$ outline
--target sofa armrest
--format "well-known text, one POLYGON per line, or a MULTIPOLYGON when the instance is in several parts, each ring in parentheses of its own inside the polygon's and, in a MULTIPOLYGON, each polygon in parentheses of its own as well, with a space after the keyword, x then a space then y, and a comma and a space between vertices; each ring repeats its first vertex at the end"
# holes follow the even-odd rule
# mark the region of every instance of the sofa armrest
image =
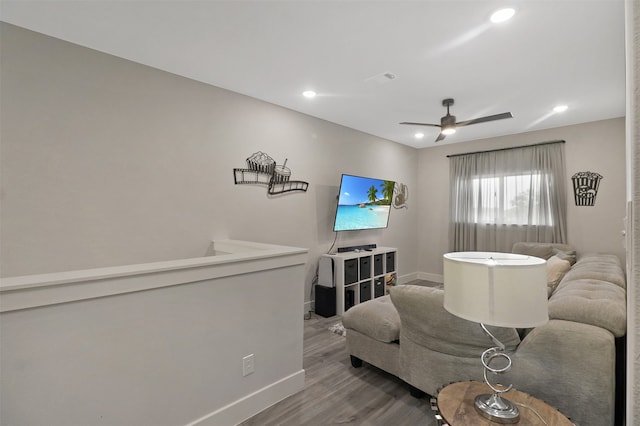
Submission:
POLYGON ((512 354, 513 368, 508 377, 517 389, 527 392, 553 405, 580 424, 607 425, 613 424, 615 394, 615 344, 613 334, 602 328, 586 324, 561 320, 551 320, 544 325, 533 329, 523 340, 516 352, 512 354))
POLYGON ((545 324, 531 330, 525 337, 513 355, 515 370, 515 361, 524 358, 528 364, 532 363, 528 358, 535 359, 535 367, 551 370, 561 365, 563 370, 574 369, 582 373, 586 373, 585 364, 589 363, 591 367, 599 366, 610 368, 615 358, 615 347, 613 334, 603 328, 571 321, 559 320, 550 320, 545 324))
POLYGON ((400 330, 400 320, 397 312, 390 300, 389 296, 383 296, 356 305, 345 312, 342 319, 344 327, 349 330, 355 330, 378 341, 388 343, 399 340, 400 330))

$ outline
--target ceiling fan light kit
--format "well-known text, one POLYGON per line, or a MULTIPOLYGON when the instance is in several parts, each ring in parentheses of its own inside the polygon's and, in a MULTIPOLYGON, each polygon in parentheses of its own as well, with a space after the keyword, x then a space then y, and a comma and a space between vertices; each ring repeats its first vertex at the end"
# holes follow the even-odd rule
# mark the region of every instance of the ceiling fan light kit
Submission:
POLYGON ((447 115, 441 118, 441 134, 446 135, 450 135, 456 133, 456 117, 450 114, 449 107, 454 104, 454 100, 451 98, 442 100, 442 105, 447 108, 447 115))
POLYGON ((455 134, 457 127, 504 119, 513 117, 511 112, 507 112, 459 122, 456 122, 456 116, 450 114, 450 106, 454 104, 454 98, 447 98, 442 101, 442 105, 447 108, 447 114, 441 118, 441 123, 438 124, 411 122, 404 122, 398 123, 404 125, 411 125, 424 126, 439 127, 441 130, 435 141, 436 143, 444 139, 448 135, 455 134))

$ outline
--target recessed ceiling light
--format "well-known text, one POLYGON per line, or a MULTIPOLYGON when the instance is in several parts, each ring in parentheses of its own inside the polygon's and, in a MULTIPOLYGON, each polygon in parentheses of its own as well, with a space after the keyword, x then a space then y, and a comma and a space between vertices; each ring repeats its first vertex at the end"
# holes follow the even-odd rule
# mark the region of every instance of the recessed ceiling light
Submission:
POLYGON ((490 19, 492 23, 499 23, 504 22, 510 19, 514 16, 515 12, 516 11, 512 8, 505 8, 497 11, 492 14, 490 19))
POLYGON ((568 108, 568 106, 566 105, 559 105, 553 108, 554 113, 555 112, 558 113, 565 112, 568 108))
POLYGON ((307 90, 302 93, 306 98, 314 98, 316 96, 316 92, 311 90, 307 90))
POLYGON ((417 139, 421 139, 425 136, 424 133, 418 132, 414 134, 414 137, 417 139))

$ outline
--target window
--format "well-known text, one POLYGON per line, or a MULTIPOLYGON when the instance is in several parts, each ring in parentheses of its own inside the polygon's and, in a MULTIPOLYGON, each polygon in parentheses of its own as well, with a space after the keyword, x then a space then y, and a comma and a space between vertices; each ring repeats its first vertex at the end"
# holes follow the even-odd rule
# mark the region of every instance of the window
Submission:
POLYGON ((455 251, 465 250, 510 251, 513 243, 520 241, 565 242, 566 199, 563 181, 565 175, 562 144, 554 143, 505 150, 485 152, 451 157, 450 170, 451 191, 450 204, 451 213, 450 230, 451 248, 455 251))
POLYGON ((549 207, 548 197, 543 200, 538 196, 532 194, 542 181, 550 178, 549 176, 536 173, 493 177, 481 177, 472 179, 472 199, 476 201, 472 208, 475 223, 494 223, 514 225, 528 225, 553 224, 552 215, 548 208, 539 208, 543 205, 549 207), (481 203, 480 199, 481 194, 485 195, 481 203))

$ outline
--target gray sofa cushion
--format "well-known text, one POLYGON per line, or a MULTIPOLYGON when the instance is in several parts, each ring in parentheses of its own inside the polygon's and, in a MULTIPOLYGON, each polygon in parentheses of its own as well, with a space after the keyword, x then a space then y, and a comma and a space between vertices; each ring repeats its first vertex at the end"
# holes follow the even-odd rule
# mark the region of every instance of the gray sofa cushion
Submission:
POLYGON ((512 247, 512 253, 538 257, 546 260, 550 258, 551 256, 556 255, 562 259, 567 260, 573 265, 576 261, 576 252, 574 248, 568 244, 558 243, 523 242, 517 242, 512 247))
POLYGON ((397 341, 400 335, 400 320, 397 312, 388 295, 387 295, 356 305, 345 312, 342 319, 345 329, 353 329, 378 341, 387 343, 397 341))
POLYGON ((572 280, 563 280, 550 298, 548 307, 550 319, 556 319, 572 321, 601 327, 608 330, 617 337, 623 336, 626 332, 626 291, 616 284, 596 279, 583 278, 572 280))
MULTIPOLYGON (((484 333, 479 324, 459 318, 445 310, 443 306, 444 294, 443 289, 422 286, 408 285, 402 285, 391 288, 390 292, 391 298, 398 311, 402 323, 401 346, 406 339, 440 353, 463 357, 478 357, 487 349, 493 345, 491 339, 484 333)), ((487 327, 507 348, 514 349, 521 342, 516 330, 512 328, 494 327, 487 327)))
POLYGON ((553 255, 553 248, 551 244, 536 243, 522 242, 518 242, 513 245, 512 250, 513 253, 537 257, 547 260, 553 255))
POLYGON ((564 277, 563 282, 566 281, 582 279, 595 279, 608 282, 615 284, 626 290, 626 284, 625 275, 618 257, 614 255, 604 254, 587 254, 582 256, 579 260, 564 277))

